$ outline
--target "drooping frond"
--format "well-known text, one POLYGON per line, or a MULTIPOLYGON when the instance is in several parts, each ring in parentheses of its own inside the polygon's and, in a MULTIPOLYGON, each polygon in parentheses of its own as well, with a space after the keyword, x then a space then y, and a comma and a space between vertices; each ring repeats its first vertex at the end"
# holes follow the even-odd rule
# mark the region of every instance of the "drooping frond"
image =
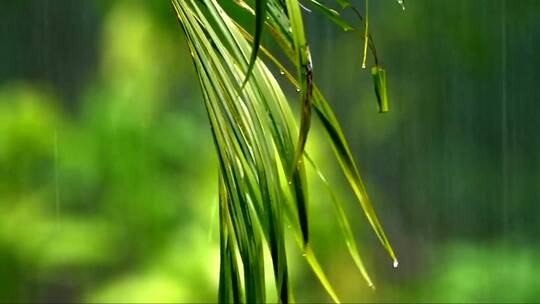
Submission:
MULTIPOLYGON (((308 197, 305 161, 313 167, 326 186, 328 181, 304 151, 313 112, 317 116, 328 136, 328 141, 370 224, 392 259, 396 260, 393 250, 379 222, 368 196, 358 169, 339 123, 330 106, 314 82, 309 49, 302 19, 302 6, 298 0, 258 0, 254 8, 241 0, 234 0, 238 7, 254 15, 255 25, 254 36, 240 26, 219 4, 218 0, 171 0, 184 31, 202 90, 219 160, 219 212, 221 256, 219 302, 238 302, 259 303, 266 302, 264 258, 265 247, 270 253, 279 301, 286 303, 293 300, 289 279, 285 240, 285 227, 291 224, 295 236, 313 270, 333 300, 340 302, 309 244, 308 197), (263 53, 269 64, 276 65, 298 89, 302 115, 298 127, 289 104, 279 84, 262 59, 263 53), (274 39, 296 68, 293 75, 260 43, 263 29, 274 39)), ((337 218, 353 261, 371 287, 372 282, 361 260, 353 233, 341 204, 332 196, 337 218)), ((307 2, 347 32, 355 29, 338 12, 314 0, 307 2)), ((378 98, 386 103, 386 80, 383 67, 375 66, 374 76, 378 98)), ((366 30, 366 43, 373 52, 372 41, 366 30)), ((348 1, 340 0, 341 5, 350 5, 348 1)))

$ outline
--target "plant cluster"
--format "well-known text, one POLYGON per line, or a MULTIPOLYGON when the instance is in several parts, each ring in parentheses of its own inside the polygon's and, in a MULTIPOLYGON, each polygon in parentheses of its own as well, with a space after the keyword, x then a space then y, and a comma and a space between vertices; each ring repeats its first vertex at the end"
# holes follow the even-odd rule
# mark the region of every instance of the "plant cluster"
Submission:
MULTIPOLYGON (((332 191, 325 178, 305 149, 313 115, 317 117, 326 133, 336 158, 373 230, 397 267, 397 259, 371 203, 361 176, 339 122, 331 107, 315 83, 309 46, 304 27, 303 12, 313 8, 345 31, 357 30, 338 11, 315 0, 304 1, 309 8, 297 0, 257 0, 253 2, 234 0, 236 5, 253 16, 255 24, 253 35, 243 27, 221 6, 218 0, 171 0, 184 31, 202 90, 219 160, 219 214, 221 258, 219 302, 266 302, 264 258, 266 249, 270 252, 276 290, 280 301, 286 303, 294 300, 289 280, 285 228, 290 225, 307 261, 334 302, 340 301, 309 244, 308 193, 306 178, 306 167, 312 167, 326 185, 332 191), (299 128, 282 88, 266 64, 275 66, 297 90, 301 107, 299 128), (262 45, 263 32, 268 32, 295 69, 291 71, 278 58, 262 45)), ((369 33, 369 6, 366 0, 364 15, 347 0, 335 0, 343 10, 350 9, 355 13, 363 30, 363 64, 365 68, 369 51, 373 55, 375 64, 371 70, 380 112, 388 111, 385 70, 379 63, 373 39, 369 33)), ((351 257, 369 286, 374 286, 361 259, 352 229, 342 206, 333 196, 332 203, 351 257)))

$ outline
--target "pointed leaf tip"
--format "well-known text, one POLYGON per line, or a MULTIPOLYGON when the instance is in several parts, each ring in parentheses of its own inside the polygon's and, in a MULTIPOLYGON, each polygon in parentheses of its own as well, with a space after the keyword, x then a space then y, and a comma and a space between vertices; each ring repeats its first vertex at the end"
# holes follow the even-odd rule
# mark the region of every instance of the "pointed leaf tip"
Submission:
POLYGON ((258 57, 258 53, 260 49, 261 45, 262 35, 266 18, 266 9, 268 0, 256 0, 255 15, 255 31, 251 56, 249 61, 244 80, 242 84, 241 89, 243 89, 249 80, 255 66, 258 57))

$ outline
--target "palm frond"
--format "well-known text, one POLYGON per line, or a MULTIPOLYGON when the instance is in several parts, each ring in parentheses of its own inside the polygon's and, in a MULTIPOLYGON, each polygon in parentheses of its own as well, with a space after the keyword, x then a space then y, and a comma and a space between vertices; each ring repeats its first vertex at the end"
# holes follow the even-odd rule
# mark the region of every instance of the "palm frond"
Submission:
MULTIPOLYGON (((284 303, 294 301, 290 288, 285 240, 285 226, 292 225, 294 235, 305 254, 306 259, 328 293, 336 303, 340 301, 309 244, 308 195, 305 160, 313 167, 331 193, 331 188, 324 176, 304 150, 310 128, 312 112, 319 118, 341 167, 375 233, 393 260, 397 261, 393 250, 376 215, 341 127, 330 106, 314 82, 310 55, 302 18, 302 7, 298 0, 272 0, 256 1, 255 10, 242 0, 234 0, 239 7, 254 15, 256 33, 252 35, 233 20, 216 0, 171 0, 185 34, 201 87, 219 161, 219 183, 220 245, 221 255, 219 302, 238 302, 261 303, 266 301, 264 258, 265 247, 270 252, 278 299, 284 303), (302 113, 299 128, 288 102, 277 80, 260 57, 262 52, 270 63, 277 66, 298 90, 302 113), (265 27, 297 70, 292 74, 260 42, 265 27)), ((332 193, 332 202, 347 246, 354 262, 369 285, 373 284, 360 257, 353 233, 341 204, 332 193)), ((381 111, 387 109, 386 78, 383 68, 378 65, 372 70, 381 111)), ((338 12, 314 0, 308 0, 309 4, 316 8, 345 31, 355 30, 338 12)), ((376 56, 371 38, 366 30, 365 42, 376 56)), ((338 0, 343 7, 351 4, 345 0, 338 0)))

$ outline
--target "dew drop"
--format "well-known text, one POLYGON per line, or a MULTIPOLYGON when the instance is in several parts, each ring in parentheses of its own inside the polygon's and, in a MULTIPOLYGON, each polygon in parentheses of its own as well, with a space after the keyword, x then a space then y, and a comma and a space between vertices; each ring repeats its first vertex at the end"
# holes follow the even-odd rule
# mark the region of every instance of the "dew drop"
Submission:
POLYGON ((280 74, 283 75, 285 75, 285 72, 282 70, 280 70, 280 74))
POLYGON ((362 65, 362 69, 366 69, 366 63, 363 63, 362 65))
POLYGON ((404 11, 405 9, 404 0, 397 0, 398 4, 401 6, 404 11))
POLYGON ((308 255, 305 253, 303 253, 302 256, 305 257, 308 255))
POLYGON ((299 92, 302 90, 299 88, 297 88, 296 91, 299 92))
POLYGON ((398 260, 394 260, 393 265, 394 268, 398 268, 399 264, 398 260))

